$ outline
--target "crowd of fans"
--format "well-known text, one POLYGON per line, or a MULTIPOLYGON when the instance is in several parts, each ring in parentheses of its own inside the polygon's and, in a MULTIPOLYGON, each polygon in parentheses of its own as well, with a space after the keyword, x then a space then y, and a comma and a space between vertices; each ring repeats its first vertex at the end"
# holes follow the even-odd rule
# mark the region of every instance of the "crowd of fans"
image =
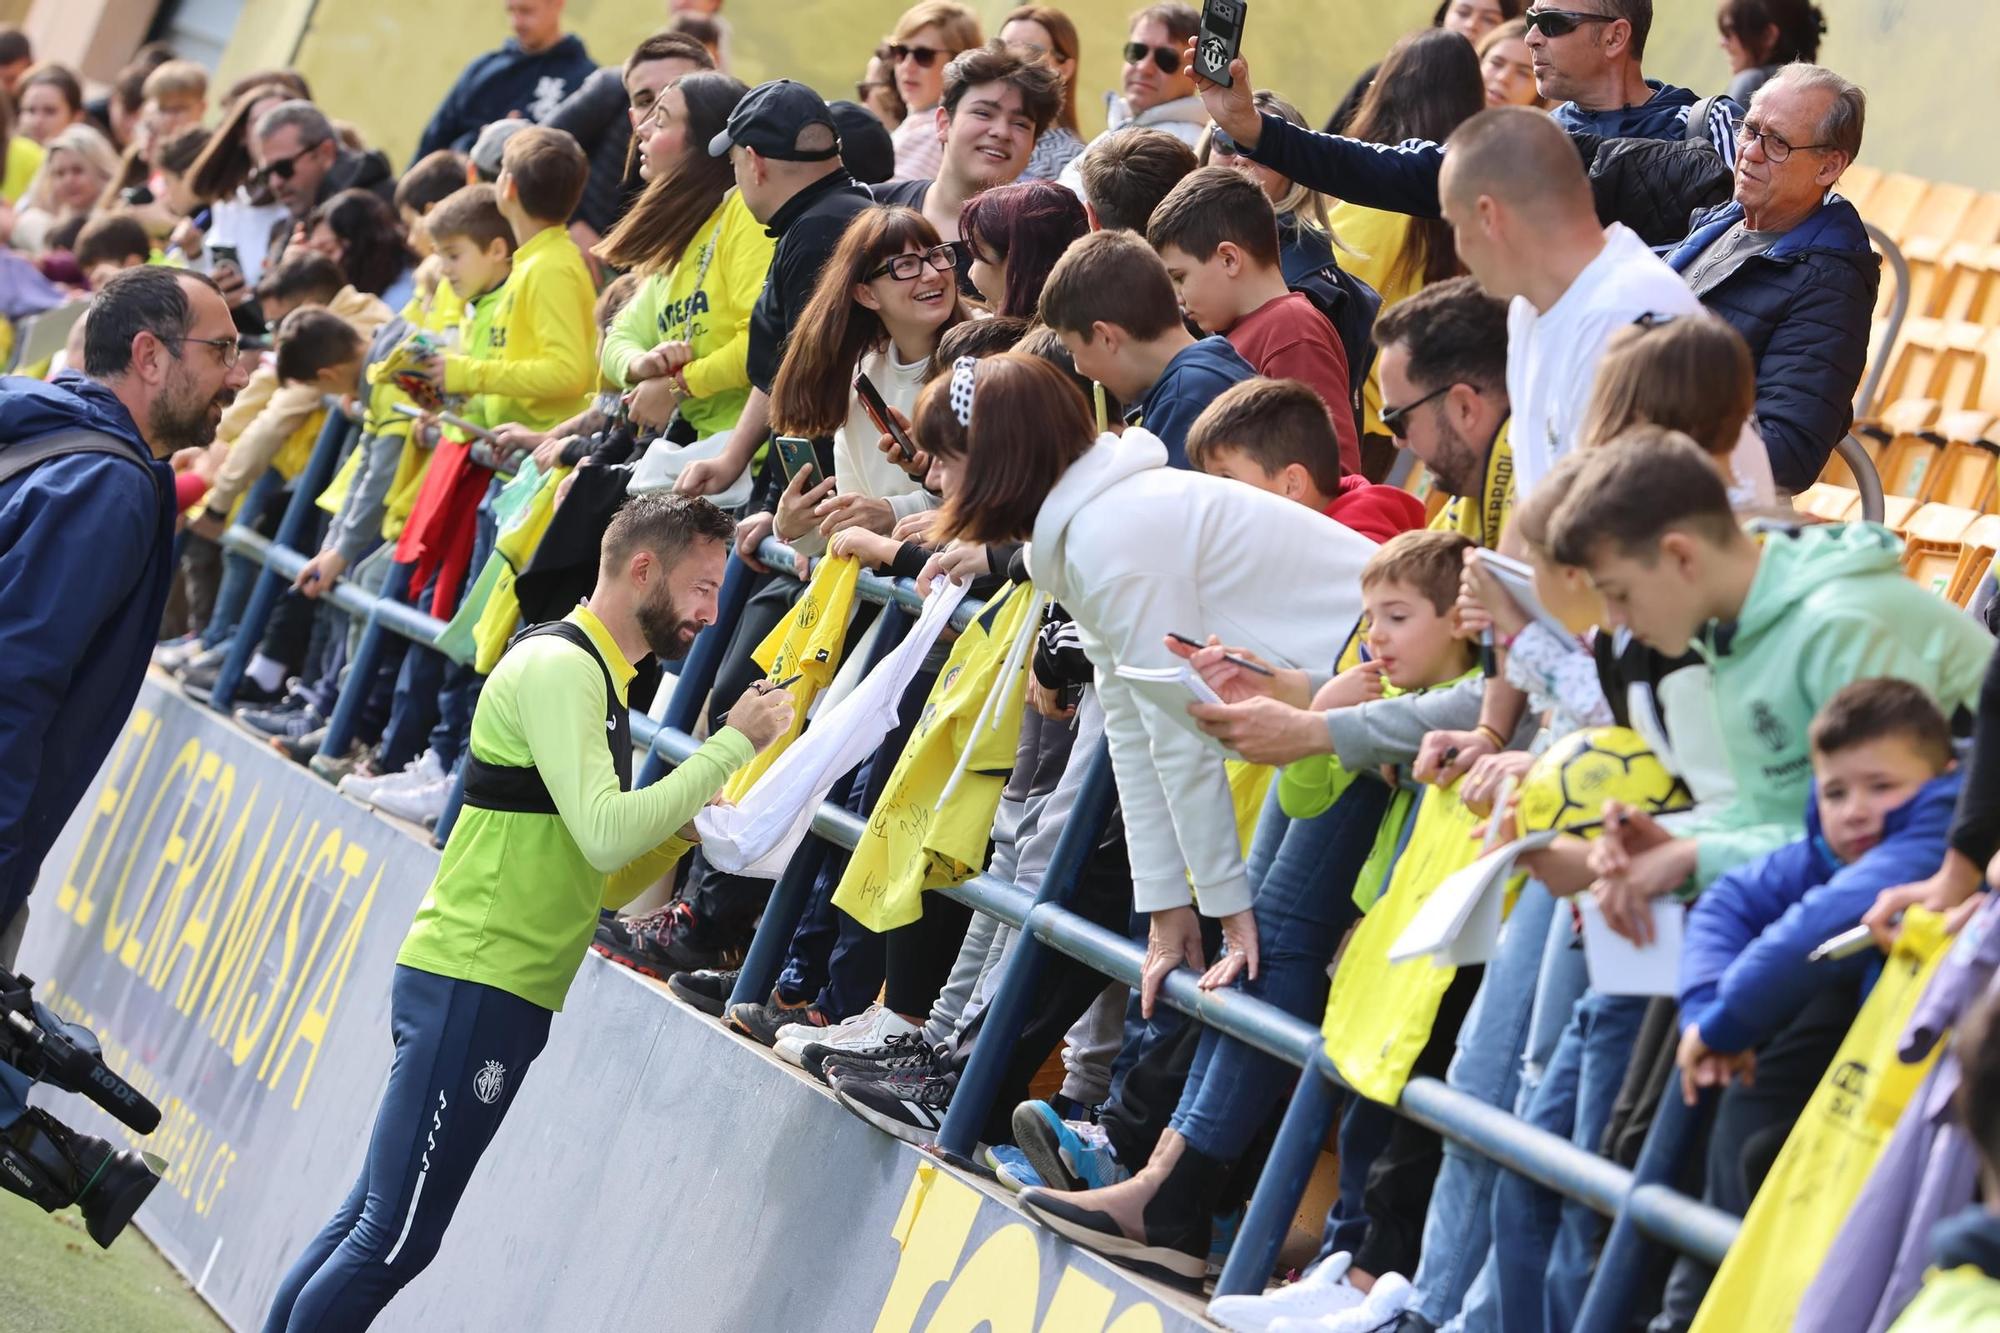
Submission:
MULTIPOLYGON (((1688 1190, 1740 1214, 1824 1076, 1882 964, 1880 951, 1809 965, 1811 948, 1868 917, 1885 945, 1911 905, 1971 918, 1995 846, 1988 738, 1961 772, 1953 748, 1994 710, 1988 629, 1901 576, 1895 539, 1870 524, 1804 525, 1788 509, 1850 427, 1881 266, 1838 182, 1863 148, 1864 92, 1815 60, 1824 22, 1803 0, 1722 0, 1716 17, 1732 80, 1713 97, 1645 76, 1651 0, 1450 0, 1365 73, 1318 132, 1289 101, 1338 93, 1195 77, 1196 10, 1167 2, 1135 12, 1121 52, 1088 52, 1060 9, 1024 5, 991 31, 953 0, 918 2, 862 61, 853 101, 730 77, 721 15, 694 12, 601 69, 549 3, 515 2, 512 40, 464 71, 400 174, 288 70, 259 71, 212 98, 201 68, 148 47, 102 98, 1 35, 0 315, 34 318, 132 265, 181 265, 213 276, 255 367, 208 447, 176 455, 184 549, 154 663, 209 699, 256 568, 217 544, 231 522, 274 534, 331 409, 360 426, 314 511, 306 564, 266 625, 232 703, 238 724, 378 811, 433 826, 449 804, 482 681, 518 626, 557 618, 590 588, 602 535, 627 496, 669 487, 728 507, 756 588, 723 649, 707 729, 771 667, 773 643, 810 640, 794 733, 850 688, 884 618, 866 603, 817 628, 797 614, 806 579, 842 561, 988 594, 1028 580, 1048 605, 1031 649, 1013 767, 983 809, 992 874, 1036 888, 1094 755, 1108 744, 1120 803, 1080 870, 1070 909, 1147 947, 1136 996, 1065 957, 1052 959, 980 1140, 1030 1216, 1119 1262, 1198 1284, 1224 1253, 1294 1071, 1156 1001, 1176 967, 1403 1054, 1400 1066, 1628 1163, 1666 1083, 1716 1103, 1688 1190), (1497 952, 1392 1014, 1369 991, 1389 966, 1370 919, 1431 888, 1413 867, 1496 804, 1554 742, 1612 724, 1638 730, 1694 798, 1675 819, 1616 805, 1599 833, 1535 851, 1497 952), (1576 944, 1586 909, 1640 946, 1670 902, 1692 903, 1675 998, 1602 993, 1576 944), (345 580, 449 621, 442 649, 397 641, 365 677, 349 670, 357 627, 324 596, 345 580), (1222 701, 1183 707, 1117 668, 1185 666, 1222 701), (1524 609, 1485 553, 1525 560, 1540 606, 1524 609), (1085 140, 1076 106, 1110 77, 1105 132, 1085 140), (1059 1050, 1062 1090, 1033 1099, 1028 1084, 1059 1050), (812 461, 792 471, 774 437, 805 442, 812 461), (796 568, 766 569, 769 536, 795 552, 796 568), (326 744, 342 697, 347 745, 326 744)), ((843 910, 844 857, 827 858, 767 1000, 727 1005, 771 882, 711 866, 696 849, 656 910, 602 919, 595 947, 807 1070, 865 1120, 914 1143, 936 1138, 1014 933, 935 892, 891 930, 843 910)), ((1228 1328, 1569 1329, 1606 1231, 1593 1211, 1353 1095, 1340 1120, 1340 1188, 1319 1261, 1289 1286, 1209 1307, 1228 1328)), ((875 811, 946 667, 940 646, 901 697, 901 721, 852 782, 850 809, 875 811)), ((2000 1049, 1975 1016, 1959 1052, 1989 1199, 2000 1178, 1991 1122, 2000 1049)), ((1647 1291, 1655 1330, 1689 1328, 1713 1275, 1686 1258, 1647 1291)), ((1947 1260, 1990 1263, 2000 1224, 1981 1214, 1946 1235, 1947 1260)), ((662 675, 645 663, 632 701, 646 708, 662 675)))

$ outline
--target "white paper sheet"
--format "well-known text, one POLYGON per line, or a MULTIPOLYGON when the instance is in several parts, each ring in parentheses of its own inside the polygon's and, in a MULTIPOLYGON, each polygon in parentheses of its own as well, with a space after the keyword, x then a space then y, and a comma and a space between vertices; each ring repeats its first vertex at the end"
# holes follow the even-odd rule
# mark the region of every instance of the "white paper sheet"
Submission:
POLYGON ((1531 835, 1491 850, 1469 865, 1445 878, 1421 905, 1387 954, 1393 964, 1429 954, 1439 966, 1466 966, 1490 961, 1497 950, 1504 905, 1504 885, 1514 875, 1517 857, 1549 845, 1559 835, 1552 831, 1531 835))
MULTIPOLYGON (((1183 662, 1171 666, 1153 667, 1118 665, 1114 674, 1132 687, 1134 693, 1174 716, 1185 725, 1193 722, 1184 714, 1190 703, 1222 703, 1222 699, 1193 668, 1183 662)), ((1202 734, 1205 744, 1216 753, 1232 759, 1240 757, 1212 737, 1202 734)))
POLYGON ((1592 989, 1606 995, 1645 996, 1674 996, 1676 992, 1687 905, 1664 898, 1652 900, 1654 942, 1642 949, 1609 928, 1594 898, 1586 894, 1577 899, 1583 924, 1584 948, 1592 989))

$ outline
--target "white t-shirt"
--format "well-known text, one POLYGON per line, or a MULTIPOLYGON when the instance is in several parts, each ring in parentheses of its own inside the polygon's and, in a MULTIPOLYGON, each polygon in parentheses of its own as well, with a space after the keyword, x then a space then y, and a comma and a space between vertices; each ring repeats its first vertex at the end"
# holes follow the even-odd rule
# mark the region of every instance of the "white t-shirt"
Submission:
MULTIPOLYGON (((879 450, 880 433, 852 390, 848 420, 834 433, 834 462, 837 493, 888 499, 897 519, 937 506, 939 501, 879 450)), ((857 373, 866 373, 889 406, 911 418, 928 366, 927 358, 907 365, 896 360, 893 345, 864 354, 857 365, 857 373)), ((825 545, 816 531, 791 543, 795 549, 817 554, 825 545)))
POLYGON ((1697 313, 1703 308, 1683 279, 1625 226, 1615 223, 1605 229, 1606 245, 1553 306, 1541 313, 1524 297, 1516 297, 1510 307, 1507 382, 1513 412, 1509 435, 1515 467, 1517 494, 1525 497, 1558 460, 1574 447, 1607 341, 1615 331, 1647 314, 1678 316, 1697 313))

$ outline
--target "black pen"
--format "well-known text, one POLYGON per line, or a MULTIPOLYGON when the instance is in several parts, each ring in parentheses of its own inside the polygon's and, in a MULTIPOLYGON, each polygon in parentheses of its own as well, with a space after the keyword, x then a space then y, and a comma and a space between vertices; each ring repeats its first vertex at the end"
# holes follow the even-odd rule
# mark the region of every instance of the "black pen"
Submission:
POLYGON ((756 682, 766 689, 787 689, 802 679, 802 672, 781 681, 771 681, 767 680, 756 682))
MULTIPOLYGON (((1269 668, 1236 655, 1225 652, 1223 656, 1226 661, 1241 668, 1266 677, 1275 677, 1275 672, 1269 668)), ((1169 637, 1182 644, 1197 650, 1210 646, 1188 636, 1175 632, 1169 632, 1169 637)))

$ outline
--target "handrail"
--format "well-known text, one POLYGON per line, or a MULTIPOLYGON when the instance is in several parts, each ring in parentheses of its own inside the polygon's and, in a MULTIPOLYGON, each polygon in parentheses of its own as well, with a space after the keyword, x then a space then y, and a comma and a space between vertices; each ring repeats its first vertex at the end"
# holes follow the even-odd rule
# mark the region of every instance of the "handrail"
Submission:
MULTIPOLYGON (((1642 1232, 1709 1265, 1719 1263, 1737 1231, 1739 1220, 1605 1160, 1434 1078, 1410 1079, 1395 1110, 1445 1137, 1616 1220, 1619 1259, 1600 1261, 1580 1328, 1589 1333, 1618 1327, 1645 1256, 1629 1237, 1642 1232)), ((1094 761, 1037 895, 987 874, 939 891, 1020 930, 988 1009, 984 1033, 963 1076, 938 1144, 949 1153, 965 1150, 997 1087, 997 1058, 1018 1034, 1041 950, 1054 949, 1120 983, 1138 985, 1145 951, 1131 940, 1082 918, 1061 905, 1112 793, 1109 766, 1101 753, 1094 761)), ((1201 990, 1193 973, 1183 968, 1167 978, 1161 999, 1199 1022, 1313 1075, 1299 1082, 1217 1288, 1218 1295, 1261 1287, 1335 1111, 1332 1088, 1345 1087, 1313 1025, 1242 992, 1201 990)), ((631 730, 653 777, 698 749, 693 730, 719 654, 747 597, 748 570, 732 555, 723 601, 729 614, 700 634, 670 705, 670 726, 635 711, 631 730), (692 670, 704 650, 709 660, 703 672, 692 670)), ((444 622, 342 581, 325 595, 332 604, 368 623, 350 669, 357 680, 371 673, 383 630, 431 647, 444 622)), ((263 567, 266 588, 296 574, 308 558, 281 540, 267 540, 239 524, 224 534, 224 546, 263 567)), ((787 870, 760 925, 751 959, 770 967, 791 926, 777 902, 785 893, 800 901, 810 879, 787 870)), ((830 799, 814 813, 810 832, 827 845, 852 849, 865 828, 863 819, 830 799)), ((856 585, 859 596, 909 612, 922 606, 912 582, 862 573, 856 585)), ((325 430, 302 481, 328 469, 339 434, 325 430)), ((270 598, 247 609, 237 632, 255 642, 271 609, 270 598)), ((759 545, 759 559, 779 570, 790 569, 794 552, 774 538, 759 545)), ((962 626, 981 609, 968 598, 953 619, 962 626)), ((794 869, 808 866, 803 848, 794 869)))
POLYGON ((1849 468, 1855 479, 1865 521, 1881 524, 1885 517, 1885 493, 1878 468, 1858 437, 1851 430, 1835 445, 1835 452, 1849 468))
POLYGON ((1866 417, 1877 409, 1876 397, 1908 311, 1910 302, 1910 272, 1907 261, 1895 241, 1875 224, 1863 222, 1870 241, 1882 252, 1893 273, 1894 283, 1890 310, 1877 348, 1871 358, 1855 400, 1854 410, 1857 417, 1866 417))

